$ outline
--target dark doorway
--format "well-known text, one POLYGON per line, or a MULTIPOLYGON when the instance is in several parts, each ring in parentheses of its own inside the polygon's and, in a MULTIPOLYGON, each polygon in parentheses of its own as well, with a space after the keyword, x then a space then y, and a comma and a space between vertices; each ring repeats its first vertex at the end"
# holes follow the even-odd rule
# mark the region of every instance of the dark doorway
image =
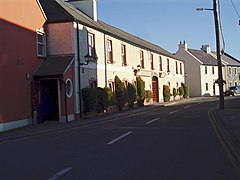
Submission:
POLYGON ((155 75, 152 79, 152 84, 153 98, 153 102, 159 102, 159 92, 158 87, 159 87, 158 83, 158 79, 155 75))
POLYGON ((40 103, 43 119, 44 120, 57 120, 59 119, 58 106, 58 85, 57 80, 44 80, 40 81, 40 102, 42 103, 40 103))

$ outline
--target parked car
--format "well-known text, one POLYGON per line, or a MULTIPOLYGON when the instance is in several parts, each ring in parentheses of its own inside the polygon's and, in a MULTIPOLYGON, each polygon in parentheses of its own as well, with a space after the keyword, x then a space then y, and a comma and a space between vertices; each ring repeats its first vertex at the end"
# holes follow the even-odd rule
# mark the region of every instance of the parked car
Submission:
POLYGON ((231 96, 229 95, 234 96, 240 94, 240 86, 231 86, 233 87, 229 87, 229 89, 225 91, 225 96, 231 96))

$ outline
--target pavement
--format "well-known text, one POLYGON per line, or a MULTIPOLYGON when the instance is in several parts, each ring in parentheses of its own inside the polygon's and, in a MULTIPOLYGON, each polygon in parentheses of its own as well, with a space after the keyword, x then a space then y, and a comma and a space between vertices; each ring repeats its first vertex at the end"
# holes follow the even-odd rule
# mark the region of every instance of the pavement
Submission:
MULTIPOLYGON (((143 107, 139 107, 122 111, 120 112, 110 113, 105 115, 101 115, 90 117, 86 119, 77 120, 72 122, 66 123, 60 123, 56 121, 42 123, 42 124, 28 126, 21 128, 11 130, 4 132, 0 132, 0 144, 13 140, 24 138, 33 137, 65 130, 71 128, 82 126, 82 127, 103 122, 103 121, 107 121, 112 120, 116 118, 130 116, 157 108, 161 108, 165 106, 168 106, 183 103, 189 101, 194 101, 204 99, 204 97, 197 98, 192 98, 179 100, 166 103, 162 103, 154 104, 143 107)), ((225 98, 225 109, 221 110, 216 106, 211 109, 209 115, 215 129, 220 137, 220 138, 225 137, 224 143, 226 140, 232 150, 231 154, 233 150, 236 157, 232 157, 238 159, 239 169, 240 167, 240 96, 236 97, 229 97, 225 98)), ((213 100, 217 100, 215 97, 213 100)))

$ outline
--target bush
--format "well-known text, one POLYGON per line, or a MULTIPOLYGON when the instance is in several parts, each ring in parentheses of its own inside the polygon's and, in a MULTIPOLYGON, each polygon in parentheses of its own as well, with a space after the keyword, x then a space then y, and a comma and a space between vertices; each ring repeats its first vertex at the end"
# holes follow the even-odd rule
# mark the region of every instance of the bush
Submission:
POLYGON ((113 93, 111 88, 107 87, 104 88, 104 89, 106 92, 108 96, 108 104, 109 106, 113 105, 113 93))
POLYGON ((122 110, 127 101, 127 94, 126 89, 123 83, 119 78, 118 76, 115 76, 115 83, 116 93, 115 95, 116 99, 116 103, 120 111, 122 110))
POLYGON ((137 85, 137 97, 138 105, 140 106, 144 106, 145 94, 145 84, 143 80, 142 81, 141 77, 137 76, 139 77, 136 77, 137 85))
POLYGON ((184 90, 182 85, 180 88, 179 86, 179 95, 182 97, 184 94, 184 90))
POLYGON ((128 99, 128 103, 130 108, 134 107, 134 102, 136 101, 137 97, 136 87, 132 84, 130 83, 128 83, 127 91, 128 99))
POLYGON ((167 85, 163 85, 163 92, 164 102, 169 102, 170 100, 170 96, 171 96, 169 87, 167 85))
POLYGON ((108 94, 106 90, 100 87, 98 87, 97 90, 97 107, 98 113, 102 113, 106 110, 107 110, 109 105, 108 98, 108 94))
POLYGON ((173 88, 173 92, 174 100, 177 95, 177 91, 176 88, 173 88))
POLYGON ((146 90, 145 93, 146 102, 151 102, 149 101, 153 98, 153 94, 152 91, 148 90, 146 90))
POLYGON ((188 98, 189 96, 189 91, 188 86, 184 83, 181 84, 181 85, 183 88, 184 93, 183 96, 184 98, 188 98))
POLYGON ((95 108, 96 103, 97 99, 96 92, 94 89, 90 88, 83 88, 81 92, 83 101, 84 108, 83 111, 85 113, 92 112, 95 108))

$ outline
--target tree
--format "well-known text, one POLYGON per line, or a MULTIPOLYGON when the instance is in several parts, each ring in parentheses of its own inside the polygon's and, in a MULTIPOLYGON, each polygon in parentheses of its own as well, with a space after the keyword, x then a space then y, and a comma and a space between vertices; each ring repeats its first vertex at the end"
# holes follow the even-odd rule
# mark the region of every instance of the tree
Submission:
POLYGON ((136 77, 137 85, 137 97, 138 105, 140 106, 144 106, 145 94, 145 84, 143 80, 142 80, 140 76, 138 76, 136 77))
POLYGON ((128 84, 127 89, 128 101, 129 107, 132 107, 130 108, 134 107, 134 102, 136 101, 137 97, 137 93, 136 88, 133 84, 129 83, 128 84))
POLYGON ((122 110, 127 101, 127 94, 126 89, 123 83, 119 78, 118 76, 115 76, 115 86, 116 90, 115 95, 116 99, 116 103, 120 111, 122 110))

